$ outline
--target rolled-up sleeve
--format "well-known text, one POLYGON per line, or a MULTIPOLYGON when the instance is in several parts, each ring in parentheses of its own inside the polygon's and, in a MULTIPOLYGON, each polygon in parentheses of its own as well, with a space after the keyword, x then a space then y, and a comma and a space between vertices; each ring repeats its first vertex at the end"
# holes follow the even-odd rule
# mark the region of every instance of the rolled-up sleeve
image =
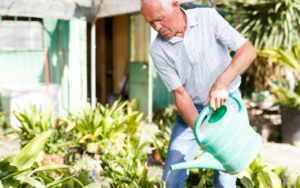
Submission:
POLYGON ((212 9, 210 18, 211 18, 211 24, 213 25, 214 29, 215 37, 221 42, 231 49, 231 50, 236 51, 247 41, 244 37, 225 20, 216 10, 212 9))
POLYGON ((151 46, 150 50, 150 54, 154 64, 160 76, 167 88, 169 92, 170 92, 176 89, 182 85, 182 84, 178 75, 174 67, 168 58, 163 56, 162 52, 160 51, 159 53, 158 48, 153 48, 153 46, 151 46))

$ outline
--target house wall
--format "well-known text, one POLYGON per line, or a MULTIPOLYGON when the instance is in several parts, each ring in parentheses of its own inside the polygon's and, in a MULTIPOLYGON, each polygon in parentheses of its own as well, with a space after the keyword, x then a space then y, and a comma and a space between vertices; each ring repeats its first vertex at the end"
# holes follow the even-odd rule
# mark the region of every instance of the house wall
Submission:
MULTIPOLYGON (((44 28, 43 37, 44 49, 47 49, 49 72, 49 78, 51 83, 61 84, 58 96, 58 103, 60 106, 75 112, 78 107, 84 107, 86 100, 86 30, 86 22, 84 18, 75 18, 69 21, 65 21, 56 19, 45 18, 43 21, 44 28)), ((44 55, 44 51, 0 51, 0 85, 13 84, 41 83, 45 83, 44 55)), ((64 111, 61 107, 60 112, 64 111)))
MULTIPOLYGON (((153 67, 151 72, 152 86, 151 85, 152 90, 153 102, 152 100, 153 108, 153 109, 157 109, 161 107, 166 106, 170 104, 174 104, 174 96, 172 92, 169 92, 161 78, 158 73, 153 63, 153 61, 150 55, 149 56, 149 61, 151 66, 153 67)), ((150 44, 154 41, 157 35, 157 33, 154 29, 150 28, 150 44)))
POLYGON ((166 87, 160 77, 154 65, 149 53, 149 47, 156 37, 157 32, 151 28, 149 24, 145 22, 144 17, 140 14, 135 14, 130 16, 130 73, 129 94, 130 98, 135 97, 140 103, 140 110, 149 116, 149 121, 151 121, 151 115, 153 110, 170 104, 174 104, 174 98, 172 93, 168 91, 166 87))
POLYGON ((68 109, 72 112, 76 112, 77 109, 85 106, 87 98, 87 80, 86 73, 87 75, 86 66, 87 60, 86 53, 87 55, 86 32, 86 23, 85 18, 74 18, 68 21, 48 18, 44 20, 44 46, 48 51, 49 72, 50 82, 60 84, 58 101, 61 107, 68 109))
POLYGON ((148 61, 149 39, 149 28, 142 15, 140 14, 133 14, 135 15, 130 15, 129 32, 130 49, 129 54, 129 59, 130 63, 129 70, 129 97, 130 99, 134 97, 138 102, 138 106, 140 111, 144 113, 146 116, 152 113, 152 109, 149 100, 152 100, 151 96, 149 96, 149 72, 148 61), (151 108, 151 113, 149 109, 149 108, 151 108))

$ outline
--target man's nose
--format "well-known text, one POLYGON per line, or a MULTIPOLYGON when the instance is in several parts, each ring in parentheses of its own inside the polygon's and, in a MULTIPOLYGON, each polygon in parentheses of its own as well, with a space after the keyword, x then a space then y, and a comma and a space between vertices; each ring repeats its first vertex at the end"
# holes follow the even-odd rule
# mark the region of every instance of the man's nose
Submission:
POLYGON ((157 31, 158 32, 161 28, 162 27, 160 23, 156 22, 154 22, 153 25, 153 29, 157 31))

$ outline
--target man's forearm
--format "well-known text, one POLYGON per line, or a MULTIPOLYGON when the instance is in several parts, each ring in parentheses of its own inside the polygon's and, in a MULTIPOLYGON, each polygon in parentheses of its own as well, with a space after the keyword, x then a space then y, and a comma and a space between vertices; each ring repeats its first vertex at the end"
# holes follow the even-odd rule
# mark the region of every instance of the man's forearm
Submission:
POLYGON ((173 90, 175 100, 175 104, 184 119, 189 126, 193 129, 194 124, 199 114, 194 104, 192 99, 187 93, 184 89, 183 86, 182 86, 174 91, 173 90))
POLYGON ((253 47, 249 42, 245 42, 237 51, 230 64, 224 72, 218 77, 217 82, 223 82, 224 85, 229 86, 232 81, 238 76, 242 74, 251 64, 256 57, 256 51, 253 47))
POLYGON ((248 42, 245 42, 237 51, 231 62, 225 71, 217 78, 215 82, 211 88, 210 92, 204 104, 205 105, 209 102, 210 102, 210 106, 212 110, 216 110, 218 108, 227 100, 228 96, 228 88, 230 84, 235 78, 243 73, 251 64, 256 57, 256 51, 254 47, 248 42))

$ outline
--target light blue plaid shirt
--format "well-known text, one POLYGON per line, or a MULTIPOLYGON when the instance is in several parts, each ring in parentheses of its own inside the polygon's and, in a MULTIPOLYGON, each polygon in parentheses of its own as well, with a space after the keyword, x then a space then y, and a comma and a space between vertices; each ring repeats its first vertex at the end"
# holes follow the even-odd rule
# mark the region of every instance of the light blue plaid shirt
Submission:
MULTIPOLYGON (((228 22, 213 9, 207 8, 195 8, 197 9, 183 10, 187 18, 187 26, 184 38, 182 38, 175 36, 169 39, 165 38, 159 33, 150 48, 150 53, 156 68, 159 74, 166 86, 169 92, 181 86, 182 85, 190 96, 195 104, 203 104, 207 97, 212 86, 218 77, 228 66, 232 60, 227 47, 235 51, 247 41, 240 33, 230 26, 228 22)), ((241 81, 241 77, 239 76, 229 85, 229 91, 232 92, 239 88, 241 81)))

